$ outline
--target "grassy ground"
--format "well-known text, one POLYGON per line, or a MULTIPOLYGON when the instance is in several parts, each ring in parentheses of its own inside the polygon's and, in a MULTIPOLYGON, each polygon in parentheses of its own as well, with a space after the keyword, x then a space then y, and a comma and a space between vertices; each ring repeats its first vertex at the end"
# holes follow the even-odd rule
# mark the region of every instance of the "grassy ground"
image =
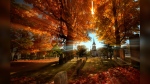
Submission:
MULTIPOLYGON (((33 81, 34 81, 34 84, 35 84, 36 81, 36 84, 38 83, 41 84, 48 82, 53 81, 54 76, 60 71, 67 71, 76 63, 72 61, 70 61, 62 65, 59 65, 59 64, 55 62, 55 63, 50 62, 48 63, 49 62, 43 63, 44 62, 40 63, 29 62, 25 63, 26 62, 22 63, 23 62, 19 63, 19 62, 12 65, 20 65, 17 67, 21 67, 21 65, 27 66, 27 64, 29 69, 30 68, 32 69, 24 70, 27 69, 23 67, 18 69, 16 67, 16 71, 17 70, 19 71, 13 74, 12 74, 11 75, 11 79, 14 79, 10 82, 13 84, 18 84, 18 82, 20 83, 19 81, 25 78, 32 78, 35 80, 30 80, 33 81), (31 67, 29 67, 30 64, 31 67)), ((30 81, 29 79, 29 81, 27 80, 22 82, 25 84, 26 83, 30 83, 28 84, 32 83, 30 81)), ((10 68, 13 68, 13 72, 15 71, 14 66, 10 68)), ((11 69, 11 74, 12 72, 12 71, 11 69)))
MULTIPOLYGON (((81 75, 83 77, 87 77, 89 75, 96 74, 94 73, 106 71, 110 68, 112 68, 118 66, 118 65, 115 61, 107 59, 103 59, 103 60, 98 57, 92 57, 87 59, 85 64, 80 73, 80 77, 81 75)), ((70 76, 70 80, 78 78, 79 76, 77 76, 74 74, 71 78, 70 76)))
MULTIPOLYGON (((14 67, 18 66, 20 69, 19 71, 16 67, 17 72, 13 74, 11 74, 11 84, 18 84, 18 83, 20 84, 19 80, 25 80, 20 83, 24 84, 22 83, 27 84, 27 83, 30 84, 39 84, 37 83, 42 84, 48 83, 49 84, 54 81, 54 76, 60 71, 67 71, 69 81, 70 80, 74 80, 79 77, 85 77, 89 75, 89 74, 91 75, 96 73, 99 72, 105 71, 112 67, 114 67, 118 66, 115 61, 107 59, 105 61, 104 59, 102 60, 98 57, 92 57, 87 59, 85 64, 81 71, 79 76, 76 75, 75 66, 76 68, 76 63, 77 59, 76 58, 62 65, 59 65, 55 63, 49 62, 44 63, 46 64, 41 63, 37 63, 33 62, 25 63, 25 64, 20 62, 19 64, 19 62, 15 64, 13 64, 12 68, 13 68, 11 72, 13 71, 14 73, 15 69, 14 67), (31 65, 27 67, 26 68, 21 66, 25 66, 23 65, 31 65), (31 69, 24 70, 27 68, 30 68, 31 66, 31 69), (29 79, 30 77, 30 81, 29 79)), ((80 59, 84 59, 86 58, 82 58, 80 59)))

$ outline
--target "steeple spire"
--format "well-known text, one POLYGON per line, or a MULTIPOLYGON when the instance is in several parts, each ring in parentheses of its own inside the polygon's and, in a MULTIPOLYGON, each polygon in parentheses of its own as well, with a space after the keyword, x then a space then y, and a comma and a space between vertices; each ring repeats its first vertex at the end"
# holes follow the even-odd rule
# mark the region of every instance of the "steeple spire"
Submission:
POLYGON ((95 41, 93 37, 93 45, 97 45, 95 43, 95 41))

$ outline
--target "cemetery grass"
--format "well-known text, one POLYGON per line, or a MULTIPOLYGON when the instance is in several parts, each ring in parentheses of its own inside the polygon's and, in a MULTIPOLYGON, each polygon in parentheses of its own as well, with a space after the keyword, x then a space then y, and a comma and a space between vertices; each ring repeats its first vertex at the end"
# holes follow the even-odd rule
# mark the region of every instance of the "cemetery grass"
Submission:
MULTIPOLYGON (((43 62, 43 64, 39 63, 26 63, 27 65, 31 65, 31 66, 27 68, 32 68, 29 70, 25 70, 25 68, 22 68, 22 70, 19 70, 21 71, 10 75, 11 77, 11 84, 32 84, 30 83, 35 84, 43 84, 47 83, 49 84, 53 83, 54 77, 59 71, 67 71, 67 73, 69 81, 74 80, 81 78, 87 77, 87 76, 95 74, 99 72, 107 71, 110 67, 111 68, 119 66, 115 61, 108 59, 103 59, 103 60, 98 57, 92 57, 87 59, 85 64, 78 75, 77 76, 75 68, 76 66, 76 59, 72 61, 68 61, 68 62, 62 65, 60 65, 54 62, 54 63, 52 62, 44 64, 43 62), (38 68, 36 67, 39 66, 38 68)), ((19 67, 22 64, 18 64, 19 67)))
MULTIPOLYGON (((20 71, 13 74, 10 74, 11 79, 10 83, 11 81, 11 84, 21 84, 19 83, 24 84, 43 84, 48 83, 48 84, 53 81, 55 75, 60 71, 67 71, 76 63, 74 62, 70 62, 70 61, 62 65, 59 65, 59 64, 55 62, 55 63, 52 62, 44 64, 45 63, 24 63, 24 65, 31 65, 33 66, 27 68, 32 68, 33 69, 25 70, 26 68, 22 68, 22 70, 20 70, 20 71), (39 66, 38 68, 36 67, 39 66)), ((20 65, 22 64, 18 64, 19 65, 18 67, 22 66, 20 65)))
MULTIPOLYGON (((140 72, 139 70, 134 68, 131 66, 121 65, 117 63, 116 62, 115 60, 105 59, 101 59, 97 57, 93 58, 91 58, 87 60, 84 66, 81 71, 79 76, 77 75, 75 75, 69 78, 69 84, 107 84, 105 83, 110 84, 123 84, 121 83, 126 84, 139 84, 140 76, 140 72)), ((128 61, 129 61, 129 59, 125 60, 128 61)))
MULTIPOLYGON (((85 64, 83 68, 81 70, 79 75, 78 75, 74 72, 73 76, 72 74, 70 74, 72 75, 68 74, 69 78, 69 81, 76 80, 77 79, 86 77, 90 75, 97 74, 95 73, 106 71, 110 68, 118 67, 119 66, 114 60, 106 59, 101 59, 98 57, 91 57, 87 59, 85 64)), ((69 73, 70 71, 71 73, 73 69, 70 69, 68 72, 69 73)))

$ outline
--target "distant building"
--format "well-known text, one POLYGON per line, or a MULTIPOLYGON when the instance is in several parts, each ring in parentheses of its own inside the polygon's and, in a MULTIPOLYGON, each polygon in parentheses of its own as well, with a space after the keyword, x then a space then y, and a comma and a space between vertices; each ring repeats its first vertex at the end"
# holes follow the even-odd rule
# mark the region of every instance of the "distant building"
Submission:
POLYGON ((97 56, 96 44, 93 38, 92 50, 91 53, 92 56, 97 56))

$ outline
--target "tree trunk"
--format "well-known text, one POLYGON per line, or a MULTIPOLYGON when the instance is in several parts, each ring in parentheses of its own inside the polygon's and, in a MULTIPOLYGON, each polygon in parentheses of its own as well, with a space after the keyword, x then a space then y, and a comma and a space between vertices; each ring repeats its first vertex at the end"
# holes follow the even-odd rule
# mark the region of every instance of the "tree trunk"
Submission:
POLYGON ((63 64, 63 60, 64 62, 63 58, 63 54, 60 54, 59 59, 59 63, 60 65, 63 64))
POLYGON ((115 23, 115 29, 116 27, 115 31, 116 41, 116 58, 119 57, 120 57, 120 45, 121 47, 120 38, 119 30, 117 20, 116 18, 115 23))
POLYGON ((73 55, 73 42, 72 33, 71 35, 72 31, 71 26, 67 25, 68 31, 67 33, 66 46, 65 54, 66 60, 67 61, 71 59, 73 55))
POLYGON ((69 37, 66 41, 66 53, 65 51, 66 55, 65 54, 67 61, 71 59, 73 55, 72 56, 73 52, 72 53, 73 49, 73 40, 70 38, 69 37))
POLYGON ((120 37, 118 24, 117 19, 117 7, 116 0, 114 0, 112 1, 113 7, 113 14, 115 22, 114 27, 115 25, 115 29, 116 43, 116 53, 114 57, 116 59, 119 55, 120 57, 120 53, 119 50, 121 45, 119 44, 121 44, 120 41, 120 37))

